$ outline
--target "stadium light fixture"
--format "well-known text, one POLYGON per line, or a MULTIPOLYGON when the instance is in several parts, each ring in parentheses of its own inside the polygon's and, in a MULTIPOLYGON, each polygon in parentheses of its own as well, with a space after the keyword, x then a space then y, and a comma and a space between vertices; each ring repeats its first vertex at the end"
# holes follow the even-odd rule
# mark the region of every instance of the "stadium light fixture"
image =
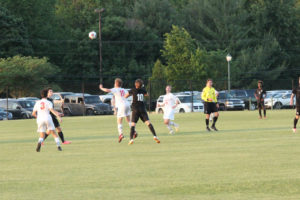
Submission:
POLYGON ((226 59, 228 63, 228 93, 230 93, 230 63, 232 59, 232 56, 229 54, 227 54, 226 59))

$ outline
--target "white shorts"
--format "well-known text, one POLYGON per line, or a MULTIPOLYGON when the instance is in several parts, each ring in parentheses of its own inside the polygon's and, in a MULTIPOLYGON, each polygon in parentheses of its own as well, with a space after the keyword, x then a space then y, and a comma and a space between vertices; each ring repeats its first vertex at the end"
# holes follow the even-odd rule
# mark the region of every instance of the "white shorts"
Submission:
POLYGON ((174 120, 174 111, 175 113, 174 109, 166 109, 164 113, 163 119, 165 119, 174 120))
POLYGON ((46 132, 51 130, 55 130, 55 127, 53 123, 52 119, 46 119, 48 120, 39 121, 37 122, 38 126, 37 132, 46 132))
POLYGON ((129 104, 125 104, 123 105, 119 105, 117 108, 117 116, 118 118, 130 116, 131 112, 130 106, 129 104))

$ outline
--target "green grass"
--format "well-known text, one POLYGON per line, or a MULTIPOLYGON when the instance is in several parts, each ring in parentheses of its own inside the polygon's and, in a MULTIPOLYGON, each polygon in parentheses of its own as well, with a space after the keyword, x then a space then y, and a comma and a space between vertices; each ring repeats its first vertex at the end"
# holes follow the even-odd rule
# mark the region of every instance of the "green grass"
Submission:
POLYGON ((52 136, 48 138, 40 153, 35 153, 37 137, 35 120, 4 121, 0 122, 0 200, 21 200, 26 199, 61 200, 121 199, 162 200, 172 199, 229 200, 258 199, 273 200, 300 199, 300 134, 291 134, 291 127, 295 111, 290 110, 268 112, 268 119, 259 121, 257 112, 222 112, 217 125, 220 131, 216 133, 206 133, 204 127, 204 115, 200 113, 175 115, 176 120, 181 126, 180 132, 173 135, 168 135, 166 127, 162 124, 162 116, 153 114, 149 116, 161 140, 161 144, 155 144, 145 124, 139 123, 137 129, 139 136, 131 147, 127 145, 129 128, 124 124, 127 137, 120 145, 117 141, 116 116, 79 117, 65 118, 62 124, 65 137, 74 143, 68 145, 64 145, 62 153, 57 151, 52 136))

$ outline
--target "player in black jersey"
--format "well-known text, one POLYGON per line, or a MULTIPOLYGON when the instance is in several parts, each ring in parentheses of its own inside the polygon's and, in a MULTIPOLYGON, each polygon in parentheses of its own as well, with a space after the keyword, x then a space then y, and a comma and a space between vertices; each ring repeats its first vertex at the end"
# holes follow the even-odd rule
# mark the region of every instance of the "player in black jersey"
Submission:
POLYGON ((299 119, 300 111, 300 76, 299 78, 299 83, 297 87, 293 89, 290 101, 290 105, 293 106, 294 101, 294 97, 296 97, 296 115, 294 119, 294 123, 293 132, 296 133, 296 129, 297 123, 299 119))
POLYGON ((255 92, 255 97, 257 100, 257 104, 259 112, 260 119, 262 119, 262 115, 261 110, 262 108, 264 112, 264 118, 266 118, 266 109, 264 103, 264 99, 266 95, 266 91, 263 88, 263 83, 262 81, 258 81, 258 88, 255 92))
MULTIPOLYGON (((72 142, 64 140, 64 135, 60 126, 60 124, 55 115, 54 115, 50 113, 51 116, 55 127, 61 140, 62 144, 69 144, 72 142)), ((54 108, 53 99, 51 98, 53 94, 53 92, 52 88, 48 88, 48 93, 47 100, 51 102, 53 105, 54 108)), ((46 134, 45 135, 44 141, 48 136, 48 133, 46 134)), ((63 112, 62 110, 61 116, 63 116, 63 112)))
POLYGON ((133 96, 132 109, 132 116, 131 121, 132 119, 130 135, 130 140, 129 145, 133 144, 133 139, 137 137, 137 133, 135 131, 135 126, 139 119, 141 119, 149 128, 153 135, 156 142, 156 143, 160 143, 160 140, 157 138, 156 133, 153 126, 149 120, 149 118, 145 107, 144 100, 144 96, 148 96, 147 92, 143 86, 143 82, 140 78, 135 81, 135 88, 131 89, 125 96, 125 98, 127 98, 132 95, 133 96))

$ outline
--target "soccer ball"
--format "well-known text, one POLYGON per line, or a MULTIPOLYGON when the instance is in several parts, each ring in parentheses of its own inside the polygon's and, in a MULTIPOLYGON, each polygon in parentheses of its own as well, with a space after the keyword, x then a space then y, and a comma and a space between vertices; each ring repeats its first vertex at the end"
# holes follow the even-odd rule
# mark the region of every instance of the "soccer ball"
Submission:
POLYGON ((91 31, 89 34, 89 38, 93 40, 94 39, 97 37, 97 33, 95 31, 91 31))

